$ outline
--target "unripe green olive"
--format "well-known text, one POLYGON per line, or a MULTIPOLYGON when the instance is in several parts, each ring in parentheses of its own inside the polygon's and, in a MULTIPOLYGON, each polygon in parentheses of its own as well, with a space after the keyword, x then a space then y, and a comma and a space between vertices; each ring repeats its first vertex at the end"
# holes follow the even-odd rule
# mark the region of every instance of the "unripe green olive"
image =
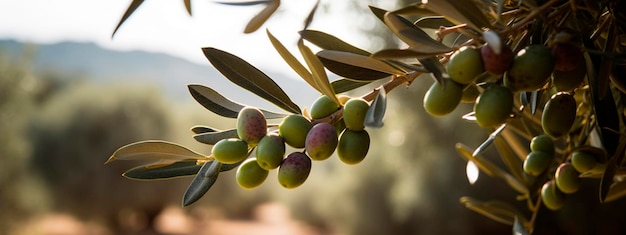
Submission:
POLYGON ((479 126, 486 128, 496 127, 504 123, 509 117, 513 107, 513 93, 508 88, 498 85, 492 85, 484 90, 484 91, 478 98, 474 106, 475 117, 479 126))
POLYGON ((486 45, 481 48, 481 54, 485 70, 489 73, 493 75, 501 75, 505 73, 508 69, 513 61, 514 55, 510 48, 502 42, 501 45, 501 49, 499 54, 496 54, 491 47, 492 46, 486 45))
POLYGON ((213 146, 212 151, 212 156, 218 161, 225 164, 232 164, 237 163, 243 161, 247 157, 248 151, 248 145, 245 141, 235 138, 230 138, 226 139, 223 139, 219 141, 213 146))
POLYGON ((463 92, 462 86, 458 84, 451 80, 445 80, 443 85, 438 82, 433 83, 429 89, 425 94, 423 102, 424 109, 431 115, 436 116, 442 116, 451 113, 460 103, 463 92))
POLYGON ((259 109, 252 107, 244 107, 239 113, 237 119, 237 127, 236 127, 239 138, 244 141, 251 146, 256 146, 259 141, 266 135, 267 131, 267 122, 264 115, 259 109))
POLYGON ((264 137, 260 141, 255 150, 256 159, 261 167, 266 170, 271 170, 277 168, 281 164, 285 154, 286 149, 284 141, 282 137, 276 134, 269 134, 264 137))
POLYGON ((306 137, 305 144, 305 149, 309 157, 313 160, 324 160, 330 157, 335 150, 338 144, 338 138, 335 127, 333 125, 326 123, 319 123, 314 125, 309 132, 306 137))
POLYGON ((519 51, 514 58, 511 66, 507 72, 505 77, 504 84, 512 90, 515 91, 534 91, 544 86, 548 81, 555 66, 555 61, 549 48, 543 45, 531 45, 519 51))
POLYGON ((280 184, 284 187, 289 189, 297 187, 304 183, 308 177, 311 170, 312 164, 311 160, 306 154, 299 152, 295 152, 290 154, 285 158, 278 171, 278 180, 280 184))
POLYGON ((580 181, 579 174, 574 168, 571 163, 562 163, 557 169, 555 175, 555 180, 556 184, 560 191, 564 193, 569 194, 577 192, 580 187, 580 181))
POLYGON ((559 92, 554 95, 551 98, 545 105, 543 110, 541 122, 542 123, 542 127, 545 133, 555 138, 558 138, 564 135, 568 134, 574 123, 576 116, 576 102, 573 96, 568 93, 559 92))
POLYGON ((240 165, 237 170, 236 175, 236 181, 242 188, 247 189, 252 189, 262 184, 265 180, 269 174, 268 170, 261 168, 256 159, 257 158, 249 158, 240 165))
POLYGON ((582 173, 587 172, 593 169, 598 164, 597 160, 594 155, 591 154, 586 152, 581 151, 577 151, 572 153, 571 160, 572 165, 578 172, 582 173))
POLYGON ((523 170, 528 174, 533 176, 537 176, 544 172, 550 165, 553 161, 553 157, 547 153, 539 151, 531 151, 526 157, 523 164, 523 170))
POLYGON ((310 110, 310 114, 312 119, 317 119, 325 117, 333 113, 339 109, 340 105, 336 103, 329 97, 325 95, 324 95, 317 98, 312 105, 310 110))
POLYGON ((366 156, 368 152, 370 144, 370 137, 366 130, 356 131, 348 129, 341 133, 337 149, 338 158, 343 162, 349 165, 359 164, 366 156))
POLYGON ((530 150, 533 151, 539 151, 544 152, 550 155, 550 156, 554 156, 555 150, 554 143, 550 137, 544 134, 540 135, 534 136, 530 143, 530 150))
POLYGON ((484 72, 484 68, 482 59, 481 54, 479 50, 473 47, 468 47, 466 46, 461 48, 452 55, 446 65, 446 68, 450 78, 454 81, 460 84, 467 84, 471 83, 475 80, 477 76, 484 72))
POLYGON ((581 86, 587 73, 585 64, 581 62, 581 65, 577 66, 573 70, 569 71, 561 71, 555 70, 552 74, 551 79, 552 77, 552 85, 559 91, 570 91, 581 86))
POLYGON ((284 140, 287 144, 295 148, 304 148, 306 136, 309 131, 313 126, 310 121, 303 116, 298 114, 293 114, 284 118, 279 125, 279 134, 284 140))
POLYGON ((480 91, 478 89, 476 84, 472 83, 470 84, 468 84, 463 91, 462 97, 461 100, 462 103, 474 103, 479 95, 480 95, 480 91))
POLYGON ((366 114, 369 108, 368 102, 361 98, 352 98, 345 103, 344 107, 343 116, 343 120, 345 124, 348 129, 356 131, 363 130, 365 126, 364 127, 364 122, 366 114))
POLYGON ((551 180, 543 184, 541 191, 541 195, 543 203, 548 209, 553 210, 558 210, 563 207, 563 206, 565 202, 565 196, 556 186, 555 182, 551 180))

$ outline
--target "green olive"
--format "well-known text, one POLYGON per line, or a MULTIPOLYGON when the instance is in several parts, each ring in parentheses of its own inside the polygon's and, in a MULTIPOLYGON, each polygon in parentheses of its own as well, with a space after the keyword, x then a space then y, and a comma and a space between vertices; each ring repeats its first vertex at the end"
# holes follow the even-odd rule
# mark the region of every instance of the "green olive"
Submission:
POLYGON ((547 153, 539 151, 531 151, 526 157, 523 164, 523 170, 528 174, 533 176, 537 176, 544 172, 550 165, 553 161, 553 157, 547 153))
POLYGON ((337 149, 338 158, 343 162, 347 164, 352 165, 360 163, 366 156, 368 152, 370 144, 370 137, 366 130, 357 131, 353 131, 349 129, 346 129, 339 138, 339 141, 337 149))
POLYGON ((227 139, 223 139, 219 141, 213 146, 212 151, 212 156, 218 161, 225 164, 232 164, 237 163, 243 161, 247 157, 248 151, 248 145, 245 141, 235 138, 231 138, 227 139))
POLYGON ((454 81, 460 84, 468 84, 473 82, 476 78, 476 77, 484 72, 484 68, 482 59, 481 54, 479 50, 473 47, 466 46, 461 48, 452 55, 446 65, 446 68, 450 78, 454 81))
POLYGON ((463 92, 462 86, 458 84, 451 80, 445 80, 443 85, 438 82, 433 83, 429 89, 425 94, 423 102, 424 109, 431 115, 436 116, 442 116, 448 114, 453 111, 459 105, 463 92))
POLYGON ((504 84, 512 90, 515 91, 534 91, 544 86, 548 81, 555 66, 555 60, 552 55, 550 48, 543 45, 531 45, 519 51, 514 58, 511 66, 506 73, 504 84))
POLYGON ((277 168, 281 164, 285 154, 286 149, 284 141, 282 137, 276 134, 269 134, 264 137, 260 141, 255 150, 256 158, 259 164, 263 169, 270 170, 277 168))
POLYGON ((324 95, 317 98, 312 105, 310 110, 310 114, 312 119, 317 119, 325 117, 333 113, 339 109, 340 105, 336 103, 329 97, 325 95, 324 95))
POLYGON ((539 151, 547 153, 551 156, 554 156, 555 150, 554 143, 550 137, 544 134, 542 134, 534 137, 531 141, 530 146, 530 150, 533 151, 539 151))
POLYGON ((475 117, 479 126, 486 128, 496 127, 504 123, 508 119, 513 108, 513 93, 508 88, 495 84, 485 89, 485 90, 478 98, 474 106, 475 117))
POLYGON ((563 206, 565 202, 565 195, 556 187, 556 183, 552 180, 547 182, 542 186, 541 193, 542 201, 543 203, 548 209, 553 210, 558 210, 563 207, 563 206))
POLYGON ((261 168, 256 159, 257 158, 249 158, 240 165, 237 170, 236 175, 236 181, 242 188, 247 189, 252 189, 262 184, 265 180, 269 174, 268 170, 261 168))
POLYGON ((577 192, 580 187, 581 181, 579 177, 579 173, 575 170, 571 163, 562 163, 557 169, 555 175, 555 180, 556 184, 560 191, 564 193, 569 194, 577 192))
POLYGON ((313 126, 310 121, 303 116, 298 114, 293 114, 284 118, 279 125, 279 134, 284 140, 287 144, 295 148, 304 148, 306 136, 309 131, 313 126))
POLYGON ((568 93, 559 92, 554 95, 551 98, 545 105, 543 110, 541 122, 542 123, 542 127, 545 133, 555 138, 558 138, 568 134, 573 125, 576 118, 576 102, 573 96, 568 93))
POLYGON ((343 116, 343 120, 345 124, 348 129, 356 131, 363 130, 365 126, 364 127, 364 122, 366 114, 369 108, 368 102, 361 98, 352 98, 345 103, 344 107, 343 116))
POLYGON ((593 169, 598 164, 597 160, 594 155, 593 155, 589 153, 580 151, 577 151, 572 153, 571 160, 572 165, 578 172, 582 173, 587 172, 593 169))

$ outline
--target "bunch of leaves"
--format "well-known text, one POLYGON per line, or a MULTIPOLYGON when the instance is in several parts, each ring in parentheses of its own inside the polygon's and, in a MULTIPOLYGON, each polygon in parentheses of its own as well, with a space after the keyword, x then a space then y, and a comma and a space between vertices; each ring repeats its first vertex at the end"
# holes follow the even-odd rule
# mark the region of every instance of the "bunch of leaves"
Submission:
MULTIPOLYGON (((599 200, 603 202, 615 200, 626 195, 626 183, 623 179, 625 142, 622 134, 624 129, 622 97, 626 94, 626 87, 619 78, 625 68, 624 56, 626 17, 618 9, 624 5, 621 1, 598 1, 594 2, 557 0, 541 1, 466 1, 433 0, 426 2, 416 2, 393 12, 370 6, 371 12, 399 39, 409 46, 405 48, 384 49, 373 53, 351 45, 332 35, 309 29, 317 4, 306 19, 297 47, 305 63, 301 63, 277 38, 267 31, 270 42, 289 66, 314 89, 329 97, 367 85, 375 81, 384 81, 383 85, 360 97, 372 102, 365 124, 371 127, 382 127, 387 93, 401 85, 410 85, 419 75, 428 74, 438 83, 444 84, 449 77, 444 66, 455 51, 464 46, 495 46, 502 43, 516 52, 530 44, 549 44, 562 29, 573 29, 582 45, 587 73, 584 85, 574 91, 585 97, 580 105, 576 123, 567 137, 556 140, 557 163, 567 162, 574 151, 584 150, 600 154, 599 160, 607 166, 602 173, 582 176, 600 179, 599 200), (326 69, 342 77, 332 82, 327 78, 326 69), (321 49, 315 54, 307 44, 312 44, 321 49), (427 32, 436 30, 434 37, 427 32)), ((541 124, 534 115, 541 114, 545 96, 550 95, 551 84, 534 91, 515 93, 519 98, 510 118, 501 126, 489 130, 493 132, 483 143, 474 149, 461 143, 457 144, 457 151, 468 162, 468 169, 477 169, 484 174, 499 178, 518 194, 517 199, 528 203, 528 212, 521 212, 505 202, 479 200, 463 196, 460 201, 470 209, 501 223, 511 225, 515 234, 532 234, 537 215, 541 208, 541 185, 552 176, 548 172, 536 177, 530 177, 523 172, 521 166, 528 152, 527 143, 535 136, 543 132, 541 124), (483 156, 491 146, 495 147, 502 162, 498 164, 483 156)), ((196 175, 186 192, 182 205, 189 205, 202 196, 217 179, 220 172, 234 169, 238 164, 221 164, 209 156, 200 154, 176 144, 159 141, 147 141, 124 146, 114 153, 109 160, 150 160, 149 164, 132 169, 123 174, 127 177, 138 179, 156 179, 192 175, 196 175)), ((291 101, 289 97, 271 78, 239 57, 215 48, 203 48, 204 56, 230 81, 268 101, 289 113, 303 113, 302 109, 291 101)), ((229 99, 209 87, 198 85, 188 85, 191 95, 207 109, 225 117, 234 118, 245 105, 229 99)), ((197 126, 192 129, 196 140, 211 145, 222 139, 236 136, 234 129, 220 130, 209 127, 197 126)), ((240 5, 267 4, 266 8, 250 22, 246 32, 255 31, 279 5, 279 1, 249 1, 240 5)), ((484 73, 474 82, 481 88, 501 83, 502 77, 484 73)), ((143 2, 133 1, 119 25, 143 2)), ((269 120, 287 115, 263 110, 269 120)), ((467 121, 476 121, 471 112, 463 117, 467 121)), ((330 121, 323 118, 315 121, 319 122, 330 121)))

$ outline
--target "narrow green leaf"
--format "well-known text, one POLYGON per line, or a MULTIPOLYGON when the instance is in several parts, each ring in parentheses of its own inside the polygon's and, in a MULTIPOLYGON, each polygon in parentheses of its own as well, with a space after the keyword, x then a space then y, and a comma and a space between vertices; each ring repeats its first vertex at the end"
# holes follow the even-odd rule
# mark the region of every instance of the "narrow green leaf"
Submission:
POLYGON ((405 49, 384 49, 374 53, 372 56, 373 58, 382 59, 414 59, 427 58, 435 56, 440 54, 442 54, 438 52, 432 53, 426 53, 414 50, 413 48, 409 48, 405 49))
POLYGON ((386 12, 384 18, 384 22, 391 31, 400 39, 409 45, 410 48, 415 51, 425 53, 446 53, 452 51, 452 49, 437 41, 433 39, 425 32, 411 23, 411 22, 400 16, 390 12, 386 12))
POLYGON ((623 197, 626 196, 626 181, 619 181, 621 182, 614 183, 610 188, 608 192, 604 201, 605 202, 609 202, 614 201, 623 197))
POLYGON ((113 32, 111 37, 113 38, 115 34, 123 23, 131 16, 134 12, 144 1, 145 0, 133 0, 127 9, 116 27, 113 32))
POLYGON ((496 148, 503 162, 507 168, 512 174, 515 178, 521 182, 525 182, 526 180, 525 173, 524 175, 522 162, 520 159, 515 153, 511 147, 510 141, 518 141, 514 140, 507 139, 506 140, 504 136, 500 136, 495 139, 496 148))
POLYGON ((105 164, 117 160, 146 160, 153 163, 164 162, 164 164, 183 160, 188 160, 192 159, 197 160, 206 160, 207 156, 195 152, 183 146, 169 142, 157 140, 149 140, 147 141, 143 141, 132 143, 122 147, 115 151, 105 164))
POLYGON ((427 28, 439 30, 441 26, 446 27, 450 27, 456 25, 445 18, 446 17, 440 16, 428 16, 420 18, 413 24, 421 28, 427 28))
POLYGON ((376 17, 382 22, 384 22, 384 16, 388 11, 385 10, 380 8, 375 7, 370 5, 369 8, 376 17))
POLYGON ((424 8, 437 13, 446 17, 447 19, 456 24, 466 24, 476 31, 480 32, 482 28, 490 28, 490 23, 489 21, 478 6, 478 2, 470 1, 456 1, 452 2, 447 0, 432 0, 425 3, 419 3, 415 5, 415 7, 424 8))
POLYGON ((343 77, 349 79, 356 81, 373 81, 381 79, 390 76, 390 74, 370 69, 352 65, 348 64, 343 61, 339 60, 332 60, 318 55, 318 57, 326 69, 327 69, 333 73, 343 77))
POLYGON ((184 2, 185 7, 187 11, 190 16, 192 15, 191 2, 191 0, 183 0, 184 2))
POLYGON ((148 180, 169 179, 178 177, 189 176, 197 174, 202 165, 197 164, 197 161, 193 160, 188 160, 184 161, 176 162, 166 166, 156 168, 147 166, 141 166, 133 168, 123 173, 124 177, 135 180, 148 180))
POLYGON ((348 52, 328 50, 322 50, 317 53, 318 57, 333 61, 344 64, 376 71, 384 73, 388 75, 395 74, 404 74, 404 71, 398 69, 382 61, 372 58, 368 56, 361 55, 348 52))
POLYGON ((232 1, 213 1, 216 3, 224 5, 237 6, 250 6, 255 5, 266 4, 272 1, 273 0, 257 0, 243 1, 236 0, 232 1))
POLYGON ((286 49, 282 43, 278 40, 267 30, 266 31, 268 36, 273 46, 287 64, 306 82, 312 87, 317 90, 321 92, 320 87, 319 89, 314 81, 312 75, 307 68, 303 65, 286 49))
POLYGON ((274 81, 262 72, 239 57, 218 49, 208 47, 210 48, 202 48, 205 55, 213 65, 219 71, 228 79, 239 86, 267 100, 281 108, 292 113, 301 113, 300 109, 274 81))
POLYGON ((222 164, 217 161, 211 161, 202 165, 202 166, 186 190, 182 200, 183 207, 190 205, 200 199, 210 188, 216 181, 218 177, 220 168, 222 164))
POLYGON ((377 90, 378 92, 375 99, 372 102, 369 108, 366 113, 365 120, 365 126, 369 127, 378 128, 382 127, 384 123, 383 120, 386 111, 387 95, 386 91, 382 85, 377 90))
POLYGON ((492 145, 494 141, 506 127, 506 124, 503 124, 499 127, 489 135, 487 139, 480 145, 476 149, 472 154, 473 157, 475 157, 482 154, 483 153, 492 145))
POLYGON ((334 36, 320 31, 310 30, 304 30, 299 32, 302 38, 325 50, 342 51, 360 55, 368 56, 372 55, 369 52, 349 44, 334 36))
POLYGON ((617 150, 613 156, 611 156, 603 175, 600 181, 600 189, 599 194, 600 198, 600 202, 605 202, 608 195, 611 187, 613 184, 615 175, 617 172, 618 165, 621 164, 624 157, 624 152, 626 148, 626 138, 621 137, 620 140, 619 146, 617 150))
POLYGON ((200 125, 196 125, 192 127, 191 130, 194 134, 200 134, 204 133, 215 132, 220 131, 217 129, 212 127, 200 125))
POLYGON ((511 205, 507 203, 499 201, 490 201, 484 202, 468 197, 461 197, 460 202, 464 205, 469 209, 485 216, 498 222, 509 225, 513 225, 517 217, 521 220, 524 220, 524 215, 516 209, 511 205))
POLYGON ((238 136, 237 131, 236 129, 233 129, 229 130, 213 132, 210 132, 193 135, 193 138, 197 141, 204 144, 213 145, 219 141, 220 140, 230 138, 237 138, 238 136))
MULTIPOLYGON (((208 87, 200 85, 192 84, 187 86, 193 98, 204 107, 213 112, 221 116, 232 118, 237 118, 239 111, 245 107, 245 105, 232 101, 221 95, 216 91, 208 87)), ((269 111, 262 109, 259 110, 264 114, 264 116, 269 119, 282 118, 286 116, 286 114, 277 113, 269 111)))
POLYGON ((305 18, 303 30, 306 30, 310 25, 313 20, 316 11, 319 5, 320 1, 318 0, 316 2, 316 3, 309 13, 307 17, 305 18))
POLYGON ((337 94, 353 90, 354 89, 370 84, 370 82, 356 81, 348 79, 339 79, 332 82, 331 81, 331 85, 333 86, 333 88, 337 94))
POLYGON ((332 99, 335 103, 340 104, 332 87, 329 81, 325 70, 323 65, 317 56, 312 52, 308 46, 304 45, 303 40, 298 40, 298 47, 305 61, 309 68, 312 73, 313 79, 315 83, 321 92, 323 94, 327 96, 332 99))
POLYGON ((280 5, 280 0, 272 0, 272 1, 268 3, 266 7, 254 17, 251 19, 244 30, 244 33, 250 33, 254 32, 259 29, 261 25, 263 25, 272 14, 277 10, 280 5))
POLYGON ((445 68, 439 61, 436 57, 431 57, 427 58, 422 58, 417 60, 423 65, 423 67, 427 70, 428 70, 438 83, 443 84, 444 84, 445 87, 445 79, 449 77, 445 68))

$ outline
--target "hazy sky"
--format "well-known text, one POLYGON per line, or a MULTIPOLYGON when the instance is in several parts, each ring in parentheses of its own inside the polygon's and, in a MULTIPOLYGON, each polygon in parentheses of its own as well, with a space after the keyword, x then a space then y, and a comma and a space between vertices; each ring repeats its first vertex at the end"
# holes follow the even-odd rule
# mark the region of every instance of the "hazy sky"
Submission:
MULTIPOLYGON (((238 55, 262 70, 274 70, 293 74, 271 46, 264 31, 266 27, 293 52, 298 52, 295 44, 304 19, 315 2, 314 0, 283 0, 278 12, 259 31, 247 35, 242 33, 246 23, 264 6, 242 6, 236 7, 217 4, 210 0, 192 1, 193 17, 188 15, 181 0, 148 0, 131 16, 111 40, 111 34, 131 0, 35 0, 13 1, 0 1, 0 39, 15 39, 46 43, 70 40, 94 42, 104 47, 125 50, 137 49, 169 53, 199 63, 209 64, 199 48, 206 47, 215 47, 238 55)), ((365 25, 376 22, 374 16, 357 18, 355 13, 344 13, 351 6, 345 1, 326 0, 319 11, 312 28, 333 34, 351 43, 361 47, 367 47, 367 40, 362 33, 354 28, 356 24, 365 25)), ((365 0, 361 8, 367 9, 365 0)))

